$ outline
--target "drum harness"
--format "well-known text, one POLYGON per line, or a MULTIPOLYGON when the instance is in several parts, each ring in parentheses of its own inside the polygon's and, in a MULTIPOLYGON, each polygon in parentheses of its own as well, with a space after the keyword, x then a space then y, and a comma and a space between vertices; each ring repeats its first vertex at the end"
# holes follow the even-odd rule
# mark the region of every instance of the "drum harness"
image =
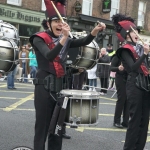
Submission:
POLYGON ((57 96, 57 98, 60 98, 61 96, 60 92, 63 88, 63 78, 57 78, 55 75, 51 74, 47 76, 43 79, 41 79, 37 78, 33 79, 33 84, 36 85, 43 85, 46 90, 50 92, 49 93, 55 101, 57 101, 51 93, 51 92, 55 92, 57 96))

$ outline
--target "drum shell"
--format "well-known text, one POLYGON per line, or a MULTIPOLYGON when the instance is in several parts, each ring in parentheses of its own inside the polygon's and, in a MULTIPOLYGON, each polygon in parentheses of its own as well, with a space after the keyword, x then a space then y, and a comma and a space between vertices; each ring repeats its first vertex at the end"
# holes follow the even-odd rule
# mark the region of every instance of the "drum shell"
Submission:
MULTIPOLYGON (((79 68, 90 69, 94 67, 97 62, 96 62, 98 58, 99 52, 99 47, 97 43, 93 40, 90 44, 83 46, 82 46, 79 48, 73 48, 69 49, 68 56, 69 56, 68 61, 73 63, 69 66, 77 69, 79 68)), ((81 37, 77 37, 78 40, 81 37)))
POLYGON ((98 115, 99 109, 98 105, 99 103, 99 99, 74 99, 70 98, 69 101, 67 108, 67 110, 65 122, 71 123, 73 122, 71 118, 75 117, 80 118, 81 118, 80 121, 77 121, 77 124, 89 125, 89 126, 93 124, 96 124, 98 120, 98 115))
POLYGON ((13 40, 5 39, 2 40, 1 38, 0 43, 0 71, 8 73, 7 72, 13 71, 16 66, 18 62, 18 52, 19 54, 18 48, 16 44, 13 40))
POLYGON ((65 96, 69 96, 70 97, 69 100, 67 107, 67 110, 65 122, 69 124, 72 124, 74 119, 77 118, 78 121, 76 121, 77 124, 82 126, 83 125, 91 126, 95 125, 94 126, 98 123, 99 105, 99 94, 97 92, 93 92, 80 90, 62 90, 61 93, 62 94, 65 96))

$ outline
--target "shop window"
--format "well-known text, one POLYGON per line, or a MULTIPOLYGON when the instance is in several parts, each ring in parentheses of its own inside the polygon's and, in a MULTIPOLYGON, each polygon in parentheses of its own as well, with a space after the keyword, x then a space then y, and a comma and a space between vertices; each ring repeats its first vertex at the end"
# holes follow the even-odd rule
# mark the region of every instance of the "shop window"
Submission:
POLYGON ((121 0, 111 0, 111 6, 110 19, 111 21, 111 17, 117 13, 119 13, 120 1, 121 0))
POLYGON ((19 36, 22 36, 29 37, 34 34, 34 33, 39 32, 40 28, 40 27, 31 26, 25 25, 19 25, 19 36))
POLYGON ((92 10, 93 4, 93 0, 83 0, 82 5, 82 14, 92 16, 92 10))
POLYGON ((146 8, 146 3, 141 1, 139 3, 138 13, 138 17, 137 26, 143 27, 144 25, 144 19, 146 8))
POLYGON ((46 6, 45 5, 44 0, 42 0, 42 6, 41 10, 44 11, 46 10, 46 6))
POLYGON ((22 0, 7 0, 7 4, 10 4, 20 6, 22 5, 22 0))

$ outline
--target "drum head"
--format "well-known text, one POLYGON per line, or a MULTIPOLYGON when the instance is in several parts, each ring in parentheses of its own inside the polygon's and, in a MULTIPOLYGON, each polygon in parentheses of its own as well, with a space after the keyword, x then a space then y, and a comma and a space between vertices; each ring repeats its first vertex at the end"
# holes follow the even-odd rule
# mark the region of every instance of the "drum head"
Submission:
POLYGON ((75 98, 84 99, 99 99, 99 93, 94 91, 90 91, 80 90, 61 90, 61 92, 59 92, 65 96, 69 96, 68 95, 75 98))
POLYGON ((16 27, 6 22, 1 21, 0 24, 0 37, 5 37, 15 41, 15 42, 17 45, 18 46, 20 39, 18 33, 18 31, 16 27))

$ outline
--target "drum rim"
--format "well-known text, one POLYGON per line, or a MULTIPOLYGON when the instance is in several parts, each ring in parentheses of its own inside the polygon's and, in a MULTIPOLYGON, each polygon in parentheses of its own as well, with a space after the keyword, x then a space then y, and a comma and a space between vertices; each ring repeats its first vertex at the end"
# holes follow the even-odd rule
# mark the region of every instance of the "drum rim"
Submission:
POLYGON ((95 91, 88 91, 82 90, 68 89, 64 89, 60 91, 61 94, 66 95, 71 95, 79 97, 77 96, 81 97, 79 96, 85 96, 83 97, 87 96, 88 98, 88 96, 92 97, 99 96, 99 93, 95 91), (68 92, 68 93, 67 94, 67 92, 68 92))

